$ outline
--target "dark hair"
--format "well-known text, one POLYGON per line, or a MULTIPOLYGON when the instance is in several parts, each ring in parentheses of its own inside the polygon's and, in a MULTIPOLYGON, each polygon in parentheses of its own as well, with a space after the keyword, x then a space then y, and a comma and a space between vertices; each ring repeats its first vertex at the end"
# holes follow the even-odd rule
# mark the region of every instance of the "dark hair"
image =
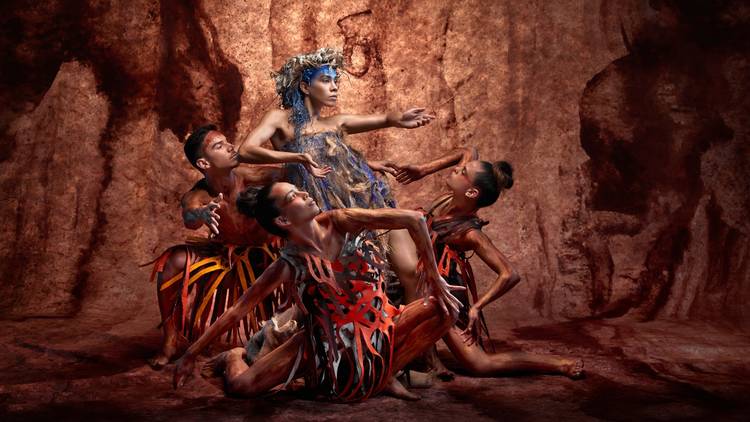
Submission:
POLYGON ((237 208, 242 214, 255 219, 267 231, 278 236, 287 237, 287 231, 279 227, 275 224, 274 219, 281 214, 280 209, 275 205, 274 200, 269 197, 271 189, 274 184, 272 183, 261 188, 255 187, 249 187, 239 195, 236 201, 237 208))
POLYGON ((184 151, 187 158, 192 165, 200 170, 197 165, 197 160, 202 157, 202 145, 208 132, 218 130, 217 126, 213 124, 208 124, 200 127, 193 131, 187 139, 184 145, 184 151))
POLYGON ((477 206, 480 208, 494 204, 497 200, 503 189, 510 189, 513 185, 513 169, 510 163, 503 161, 493 162, 479 161, 481 170, 475 176, 473 183, 475 187, 480 191, 477 200, 477 206))

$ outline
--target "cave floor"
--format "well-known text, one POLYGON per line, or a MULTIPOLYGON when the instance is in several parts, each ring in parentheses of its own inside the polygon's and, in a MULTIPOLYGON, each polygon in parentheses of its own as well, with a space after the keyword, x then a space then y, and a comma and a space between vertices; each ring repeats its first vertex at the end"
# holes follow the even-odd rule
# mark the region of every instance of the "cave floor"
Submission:
POLYGON ((184 421, 266 419, 337 420, 442 420, 451 417, 461 420, 617 420, 748 420, 750 413, 749 334, 714 325, 665 321, 642 323, 613 320, 598 320, 519 326, 512 323, 495 324, 492 330, 497 349, 578 355, 585 360, 587 377, 576 382, 559 376, 524 375, 481 379, 458 375, 453 382, 439 382, 430 389, 414 390, 423 397, 419 402, 406 402, 383 396, 353 406, 312 401, 290 393, 252 400, 227 398, 216 385, 197 376, 178 392, 171 389, 171 365, 159 372, 144 364, 160 341, 152 316, 143 315, 115 324, 107 324, 95 316, 72 319, 35 319, 18 322, 4 321, 0 337, 0 420, 173 420, 178 418, 184 421))

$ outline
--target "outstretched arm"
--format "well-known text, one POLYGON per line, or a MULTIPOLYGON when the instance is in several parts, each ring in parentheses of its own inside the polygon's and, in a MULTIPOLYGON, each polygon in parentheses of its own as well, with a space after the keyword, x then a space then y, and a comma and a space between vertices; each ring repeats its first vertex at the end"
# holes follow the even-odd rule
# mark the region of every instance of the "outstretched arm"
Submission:
POLYGON ((513 270, 507 258, 497 249, 488 236, 479 230, 471 230, 465 235, 465 239, 468 245, 498 276, 487 292, 483 295, 474 303, 469 311, 469 323, 467 332, 474 340, 478 334, 476 326, 479 316, 479 311, 489 304, 501 297, 509 291, 520 282, 520 277, 517 272, 513 270))
POLYGON ((337 125, 343 129, 347 134, 355 134, 383 128, 392 127, 412 129, 423 126, 430 123, 436 116, 427 114, 424 108, 413 108, 403 112, 393 111, 383 114, 360 115, 344 114, 337 115, 333 118, 337 125))
POLYGON ((324 177, 330 170, 330 168, 319 166, 312 158, 309 154, 278 151, 262 147, 260 145, 271 138, 275 133, 281 129, 286 120, 286 113, 281 110, 272 110, 265 115, 259 124, 240 145, 238 151, 240 163, 255 164, 297 163, 305 165, 312 174, 317 177, 324 177))
POLYGON ((350 208, 331 211, 331 217, 338 230, 344 233, 357 233, 364 229, 376 230, 381 229, 407 229, 416 246, 418 254, 423 259, 427 285, 431 289, 431 294, 439 300, 444 312, 457 312, 460 306, 460 302, 450 294, 448 285, 439 275, 430 236, 425 220, 420 212, 409 210, 387 208, 383 209, 370 209, 350 208))
POLYGON ((420 164, 413 164, 400 167, 396 174, 397 181, 403 184, 408 184, 443 169, 460 164, 464 164, 470 161, 478 159, 478 152, 475 147, 465 147, 456 149, 441 157, 432 161, 420 164))
POLYGON ((196 356, 220 336, 236 324, 262 300, 271 294, 278 286, 292 278, 292 271, 284 260, 277 260, 267 268, 251 287, 242 295, 234 305, 230 308, 213 324, 207 330, 197 341, 192 344, 181 358, 177 361, 174 376, 173 383, 175 388, 181 387, 193 371, 196 356))

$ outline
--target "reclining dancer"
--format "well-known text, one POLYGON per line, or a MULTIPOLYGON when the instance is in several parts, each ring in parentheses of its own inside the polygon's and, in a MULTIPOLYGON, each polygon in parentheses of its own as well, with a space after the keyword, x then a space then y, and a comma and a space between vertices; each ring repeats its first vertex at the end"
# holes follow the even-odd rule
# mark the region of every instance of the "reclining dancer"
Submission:
MULTIPOLYGON (((262 185, 278 179, 281 175, 281 169, 268 166, 240 166, 235 149, 215 125, 205 125, 194 131, 184 145, 186 157, 204 176, 182 199, 183 219, 187 228, 196 230, 205 225, 211 230, 212 239, 190 238, 187 244, 171 247, 156 260, 151 278, 157 280, 157 295, 162 319, 163 341, 160 352, 148 362, 157 370, 183 352, 188 343, 198 337, 206 325, 216 320, 227 307, 233 303, 277 256, 271 236, 254 221, 236 210, 236 198, 248 185, 262 185)), ((242 343, 258 326, 259 321, 270 318, 271 303, 244 319, 241 325, 235 326, 228 343, 242 343)))
MULTIPOLYGON (((576 379, 583 374, 583 360, 547 355, 538 355, 520 352, 495 353, 489 341, 489 333, 482 314, 482 309, 505 294, 520 281, 520 277, 512 268, 508 260, 495 246, 489 237, 482 232, 482 227, 488 223, 477 216, 478 210, 496 203, 502 191, 513 187, 513 170, 510 164, 504 161, 492 163, 479 160, 474 147, 455 151, 439 159, 425 164, 403 166, 397 173, 397 181, 407 184, 447 167, 456 165, 446 181, 449 192, 435 199, 425 213, 428 219, 440 273, 452 285, 465 286, 467 290, 456 294, 463 306, 456 324, 443 339, 461 366, 475 376, 491 376, 522 372, 561 374, 576 379), (472 268, 466 254, 475 254, 499 276, 484 295, 478 296, 472 268)), ((451 375, 434 354, 432 363, 441 378, 450 379, 451 375)))
POLYGON ((259 189, 251 188, 238 199, 238 208, 255 219, 270 232, 286 238, 287 242, 281 252, 281 258, 271 265, 240 299, 188 349, 175 368, 174 385, 179 388, 193 372, 197 354, 263 300, 268 294, 282 286, 304 315, 301 330, 276 349, 257 359, 241 347, 219 354, 209 362, 210 366, 224 374, 227 394, 257 396, 301 376, 318 392, 338 401, 356 401, 365 399, 394 383, 393 374, 432 345, 454 324, 459 305, 450 288, 439 275, 425 222, 420 212, 394 209, 341 209, 322 213, 312 197, 291 184, 280 182, 259 189), (424 271, 420 286, 431 296, 397 309, 390 305, 386 296, 382 270, 384 262, 373 242, 371 229, 405 229, 415 242, 424 271))
MULTIPOLYGON (((335 107, 338 99, 338 73, 344 69, 342 52, 325 47, 317 51, 292 57, 274 75, 277 93, 280 98, 282 108, 269 111, 241 145, 239 149, 241 162, 257 164, 286 163, 288 180, 310 195, 323 211, 351 207, 372 209, 389 207, 394 208, 396 204, 387 181, 378 178, 372 170, 395 173, 396 167, 390 162, 368 162, 363 155, 349 146, 345 140, 345 135, 365 132, 389 127, 414 129, 430 123, 434 118, 419 107, 402 112, 362 115, 344 114, 320 115, 325 107, 335 107), (326 177, 316 177, 319 170, 334 169, 326 177), (262 143, 270 139, 274 150, 261 147, 262 143), (307 164, 308 172, 302 164, 307 164)), ((412 289, 416 285, 414 244, 405 230, 395 230, 388 233, 389 261, 402 283, 412 289)))

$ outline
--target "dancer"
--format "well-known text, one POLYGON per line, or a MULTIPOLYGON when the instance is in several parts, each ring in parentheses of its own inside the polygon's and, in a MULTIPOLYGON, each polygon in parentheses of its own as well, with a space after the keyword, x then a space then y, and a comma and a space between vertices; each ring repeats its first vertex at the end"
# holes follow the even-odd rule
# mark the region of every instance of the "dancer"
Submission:
MULTIPOLYGON (((425 164, 404 166, 397 173, 397 180, 403 183, 410 183, 436 171, 456 165, 446 181, 450 192, 438 197, 425 212, 431 230, 440 273, 450 284, 464 286, 468 289, 457 294, 463 305, 456 326, 451 329, 443 339, 462 367, 477 376, 490 376, 521 372, 534 372, 566 375, 571 378, 579 378, 583 372, 583 360, 518 352, 488 353, 489 335, 482 314, 482 309, 505 294, 521 280, 512 268, 508 260, 495 246, 481 228, 488 223, 477 216, 478 210, 495 203, 503 191, 513 186, 513 171, 511 165, 504 161, 492 163, 479 160, 475 148, 467 148, 452 152, 441 158, 425 164), (478 296, 472 269, 467 256, 474 253, 498 275, 495 281, 484 295, 478 296)), ((445 376, 447 371, 435 356, 438 374, 445 376)))
POLYGON ((363 400, 381 391, 394 381, 393 374, 439 339, 453 325, 458 306, 457 299, 450 294, 450 288, 439 275, 425 222, 419 212, 393 209, 343 209, 321 213, 313 197, 291 184, 280 182, 258 189, 249 189, 238 201, 238 209, 257 219, 265 229, 288 239, 279 260, 272 264, 238 302, 213 325, 187 351, 175 368, 175 387, 181 386, 192 373, 196 355, 238 320, 272 291, 282 285, 305 316, 302 330, 279 347, 259 359, 248 356, 246 349, 238 348, 222 353, 209 362, 212 367, 225 374, 227 393, 235 395, 256 396, 303 375, 310 386, 334 400, 343 401, 363 400), (390 305, 386 297, 382 270, 384 262, 371 237, 372 229, 406 229, 417 245, 424 278, 421 286, 431 295, 430 300, 415 301, 399 310, 390 305))
MULTIPOLYGON (((156 280, 157 294, 162 320, 163 340, 159 353, 148 361, 157 370, 183 352, 189 342, 197 338, 206 326, 217 319, 228 305, 233 303, 277 256, 272 236, 262 229, 255 220, 240 213, 236 208, 236 198, 248 185, 262 185, 281 178, 283 174, 281 169, 269 166, 240 166, 235 149, 215 125, 205 125, 194 131, 184 145, 186 157, 204 176, 182 199, 183 219, 186 228, 197 230, 205 225, 211 232, 212 238, 189 238, 187 244, 171 247, 156 260, 151 279, 156 280)), ((258 329, 258 322, 270 318, 273 306, 269 302, 235 326, 228 343, 243 343, 250 334, 258 329)))
MULTIPOLYGON (((239 147, 240 161, 248 163, 286 163, 288 180, 300 189, 309 193, 322 210, 356 207, 372 209, 397 206, 388 183, 375 175, 373 169, 394 174, 397 168, 388 162, 367 162, 364 157, 345 142, 345 135, 365 132, 388 127, 414 129, 430 123, 435 118, 420 107, 403 112, 363 115, 344 114, 322 115, 323 108, 336 106, 338 98, 338 76, 344 65, 342 52, 327 47, 314 52, 290 58, 274 76, 282 108, 269 111, 239 147), (336 169, 324 177, 317 177, 299 164, 299 154, 310 154, 315 164, 315 169, 336 169), (269 138, 275 151, 259 146, 269 138)), ((389 262, 404 286, 413 293, 416 284, 414 244, 405 230, 394 230, 388 234, 389 262)))

